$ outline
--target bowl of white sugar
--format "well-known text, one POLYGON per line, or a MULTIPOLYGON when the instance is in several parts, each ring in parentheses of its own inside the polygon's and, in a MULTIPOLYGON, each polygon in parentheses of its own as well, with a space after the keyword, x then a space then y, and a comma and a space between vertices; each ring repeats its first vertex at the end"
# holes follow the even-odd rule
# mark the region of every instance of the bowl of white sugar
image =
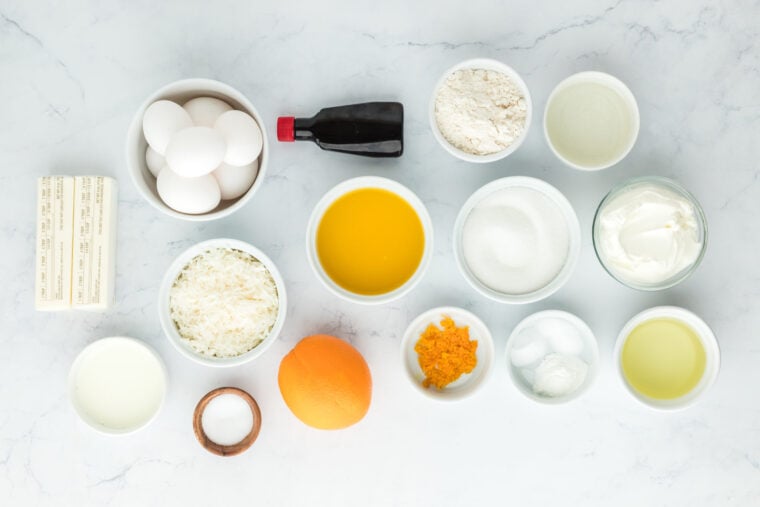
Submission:
POLYGON ((573 207, 560 191, 545 181, 530 177, 514 176, 495 180, 478 189, 463 205, 455 223, 454 234, 454 254, 463 277, 480 293, 496 301, 513 304, 531 303, 546 298, 561 288, 573 273, 580 253, 581 235, 579 223, 573 207))
POLYGON ((484 163, 499 160, 511 154, 522 144, 529 130, 532 116, 532 102, 527 86, 519 74, 506 64, 493 59, 479 58, 464 61, 448 69, 436 84, 429 108, 430 125, 434 136, 444 149, 456 157, 469 162, 484 163))

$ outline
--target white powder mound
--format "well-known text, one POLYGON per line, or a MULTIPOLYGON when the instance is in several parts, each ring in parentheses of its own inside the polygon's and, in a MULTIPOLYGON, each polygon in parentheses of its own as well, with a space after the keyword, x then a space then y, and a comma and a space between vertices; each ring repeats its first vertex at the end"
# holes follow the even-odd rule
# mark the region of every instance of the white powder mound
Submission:
POLYGON ((508 187, 496 191, 486 197, 473 208, 465 221, 462 233, 462 246, 465 262, 473 275, 485 285, 500 293, 514 295, 531 293, 545 287, 558 276, 567 261, 570 246, 570 236, 568 224, 558 205, 543 193, 527 187, 508 187))
POLYGON ((581 358, 552 353, 546 356, 534 371, 533 391, 537 394, 550 397, 559 397, 566 396, 576 391, 584 383, 588 370, 588 365, 581 358))
POLYGON ((435 114, 437 125, 443 136, 450 144, 465 152, 476 155, 486 155, 500 152, 511 145, 524 134, 527 115, 527 104, 524 96, 518 85, 506 75, 497 71, 481 69, 461 69, 451 74, 443 84, 437 94, 435 104, 435 114))
POLYGON ((181 337, 200 355, 216 357, 236 357, 256 347, 269 335, 278 315, 279 299, 275 282, 267 268, 257 259, 248 253, 228 248, 216 248, 193 258, 180 273, 170 291, 170 314, 181 337))

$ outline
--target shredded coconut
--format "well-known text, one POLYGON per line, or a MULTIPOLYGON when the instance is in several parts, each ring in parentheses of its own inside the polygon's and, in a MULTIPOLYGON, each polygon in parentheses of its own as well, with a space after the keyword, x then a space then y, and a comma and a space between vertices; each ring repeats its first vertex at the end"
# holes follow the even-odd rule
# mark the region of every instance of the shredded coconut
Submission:
POLYGON ((435 108, 436 123, 444 138, 453 146, 465 152, 476 155, 487 155, 502 151, 511 145, 524 134, 527 115, 527 103, 519 86, 506 75, 497 71, 482 69, 462 69, 454 72, 446 79, 436 95, 435 108))
POLYGON ((278 316, 279 300, 275 282, 267 268, 255 257, 239 250, 227 248, 216 248, 194 257, 179 274, 170 291, 170 314, 181 337, 200 355, 216 357, 235 357, 251 350, 261 343, 270 333, 278 316))

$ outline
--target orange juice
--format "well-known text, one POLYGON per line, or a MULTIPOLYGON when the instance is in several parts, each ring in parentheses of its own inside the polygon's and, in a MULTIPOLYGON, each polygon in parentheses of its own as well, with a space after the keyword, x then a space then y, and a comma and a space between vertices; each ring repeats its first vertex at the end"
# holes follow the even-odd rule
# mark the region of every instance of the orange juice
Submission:
POLYGON ((425 236, 421 220, 412 206, 405 200, 393 192, 379 188, 363 188, 348 192, 334 201, 325 212, 318 226, 316 237, 316 248, 319 261, 326 274, 338 285, 348 291, 362 295, 379 295, 388 293, 404 285, 415 273, 422 259, 425 242, 425 236))

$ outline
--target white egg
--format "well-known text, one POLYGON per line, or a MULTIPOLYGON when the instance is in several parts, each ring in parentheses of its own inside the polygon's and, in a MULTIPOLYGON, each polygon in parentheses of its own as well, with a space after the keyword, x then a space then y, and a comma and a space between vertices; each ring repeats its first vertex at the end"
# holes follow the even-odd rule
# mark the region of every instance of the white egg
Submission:
POLYGON ((161 155, 165 155, 167 147, 174 134, 193 125, 190 115, 180 106, 174 102, 166 100, 160 100, 151 104, 146 110, 143 117, 143 132, 146 140, 151 147, 161 155))
POLYGON ((219 185, 221 192, 221 198, 224 200, 236 199, 246 193, 253 183, 258 173, 258 169, 259 165, 257 159, 250 164, 243 166, 234 166, 224 163, 212 173, 219 185))
POLYGON ((190 178, 209 174, 221 164, 224 158, 226 150, 225 140, 219 132, 208 127, 190 127, 176 133, 172 138, 166 150, 166 161, 169 168, 179 175, 190 178))
POLYGON ((221 199, 220 189, 215 178, 209 174, 193 178, 185 178, 175 173, 169 167, 164 167, 160 172, 157 179, 157 190, 163 202, 173 209, 182 213, 193 214, 201 214, 213 210, 219 203, 221 199))
POLYGON ((222 113, 232 110, 231 106, 225 102, 219 99, 211 97, 197 97, 186 102, 183 106, 190 116, 195 126, 200 126, 213 127, 215 122, 222 113))
POLYGON ((153 176, 157 178, 160 171, 166 164, 165 158, 148 145, 146 152, 146 164, 148 169, 153 176))
POLYGON ((233 110, 224 113, 215 121, 214 128, 225 138, 227 145, 227 150, 224 159, 225 163, 235 166, 241 166, 252 163, 261 153, 263 143, 262 132, 253 118, 245 112, 233 110))

